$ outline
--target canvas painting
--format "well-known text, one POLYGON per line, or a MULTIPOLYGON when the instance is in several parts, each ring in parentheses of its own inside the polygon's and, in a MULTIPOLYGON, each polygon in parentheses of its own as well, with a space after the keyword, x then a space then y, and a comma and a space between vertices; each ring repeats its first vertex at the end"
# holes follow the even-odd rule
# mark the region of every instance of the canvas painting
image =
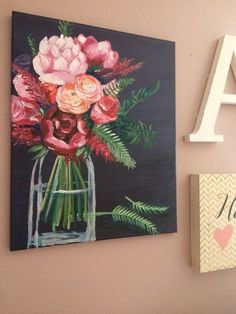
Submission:
POLYGON ((12 142, 11 169, 11 250, 25 249, 48 246, 134 236, 155 235, 165 233, 176 232, 176 185, 175 162, 175 46, 173 42, 141 36, 65 21, 17 12, 13 12, 12 21, 12 54, 11 138, 12 142))
POLYGON ((236 267, 236 233, 235 224, 236 212, 235 208, 236 196, 236 174, 199 174, 195 175, 191 175, 191 207, 192 259, 192 263, 194 268, 201 272, 205 272, 221 270, 236 267))

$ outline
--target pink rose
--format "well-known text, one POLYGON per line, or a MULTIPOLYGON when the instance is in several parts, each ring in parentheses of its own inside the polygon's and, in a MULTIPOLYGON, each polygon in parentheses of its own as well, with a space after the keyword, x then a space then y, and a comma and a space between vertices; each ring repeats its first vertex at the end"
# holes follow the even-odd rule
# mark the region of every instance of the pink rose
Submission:
POLYGON ((58 85, 62 85, 73 81, 77 75, 85 73, 88 67, 85 54, 82 52, 79 44, 75 43, 71 37, 64 37, 62 34, 60 37, 56 36, 49 37, 44 37, 40 42, 39 47, 39 51, 33 60, 34 69, 39 76, 40 81, 54 84, 58 85))
POLYGON ((87 38, 82 34, 81 34, 75 39, 75 43, 79 43, 82 48, 82 50, 85 54, 87 58, 89 63, 102 65, 104 69, 112 69, 118 61, 119 57, 119 55, 117 51, 113 51, 111 47, 111 43, 108 41, 103 41, 99 42, 92 36, 88 36, 87 38))
POLYGON ((51 108, 45 115, 41 123, 41 127, 43 135, 44 142, 47 147, 51 150, 55 151, 57 154, 69 157, 73 157, 79 147, 81 147, 86 144, 87 140, 87 135, 88 131, 86 127, 86 122, 81 119, 81 117, 66 113, 60 112, 55 108, 51 108))
POLYGON ((95 123, 100 124, 108 123, 116 120, 117 118, 119 104, 118 99, 110 96, 103 96, 100 100, 100 101, 95 104, 92 109, 90 117, 95 123))
POLYGON ((24 82, 24 78, 23 80, 22 74, 17 74, 13 80, 13 82, 15 89, 17 92, 19 96, 27 98, 31 100, 34 100, 34 96, 28 91, 28 87, 24 82))
POLYGON ((58 106, 61 111, 70 113, 75 114, 82 114, 88 111, 92 103, 98 102, 102 96, 103 92, 102 87, 99 81, 94 77, 90 75, 83 74, 78 76, 73 84, 66 84, 58 88, 56 99, 58 106))
POLYGON ((42 116, 39 110, 39 106, 35 102, 23 97, 19 97, 12 95, 11 100, 11 112, 12 122, 16 125, 32 125, 36 124, 40 122, 42 118, 42 116))

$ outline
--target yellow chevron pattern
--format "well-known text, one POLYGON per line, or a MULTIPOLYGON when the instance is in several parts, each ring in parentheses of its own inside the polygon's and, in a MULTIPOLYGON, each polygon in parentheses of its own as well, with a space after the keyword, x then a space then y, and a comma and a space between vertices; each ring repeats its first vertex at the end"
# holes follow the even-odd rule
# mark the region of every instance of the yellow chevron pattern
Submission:
POLYGON ((236 267, 236 213, 234 219, 233 215, 236 210, 236 202, 233 204, 236 193, 236 174, 199 174, 199 198, 199 203, 200 235, 200 272, 207 272, 236 267), (214 231, 221 229, 223 233, 225 227, 230 224, 233 226, 233 232, 224 248, 221 247, 221 246, 214 236, 214 231), (221 215, 217 218, 226 198, 228 194, 228 198, 225 204, 224 209, 221 215), (232 207, 231 212, 231 218, 229 221, 228 217, 230 206, 232 207))

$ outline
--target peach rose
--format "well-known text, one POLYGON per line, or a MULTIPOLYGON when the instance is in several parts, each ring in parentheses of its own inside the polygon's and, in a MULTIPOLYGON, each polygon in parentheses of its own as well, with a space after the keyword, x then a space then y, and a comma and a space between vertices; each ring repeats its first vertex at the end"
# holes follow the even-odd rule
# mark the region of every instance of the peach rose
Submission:
POLYGON ((76 80, 75 83, 77 89, 81 95, 81 97, 89 101, 91 104, 96 102, 101 99, 101 97, 103 94, 103 90, 100 82, 94 77, 90 75, 84 74, 86 75, 79 75, 76 80))
POLYGON ((73 84, 66 84, 58 88, 56 99, 59 109, 63 112, 71 113, 76 114, 82 114, 88 111, 91 105, 101 99, 102 95, 102 87, 99 81, 95 78, 93 76, 84 74, 85 75, 79 75, 76 80, 73 84))
POLYGON ((88 111, 90 107, 91 104, 87 101, 85 99, 81 98, 81 95, 76 88, 74 84, 65 84, 65 85, 59 88, 57 92, 56 100, 58 105, 58 108, 63 112, 77 114, 82 114, 88 111))

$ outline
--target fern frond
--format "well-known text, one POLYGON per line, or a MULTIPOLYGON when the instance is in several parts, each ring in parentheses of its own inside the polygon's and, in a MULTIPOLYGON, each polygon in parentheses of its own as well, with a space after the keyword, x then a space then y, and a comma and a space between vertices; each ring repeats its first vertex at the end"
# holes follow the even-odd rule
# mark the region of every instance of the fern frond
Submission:
POLYGON ((158 133, 157 131, 153 129, 152 125, 148 125, 141 121, 134 121, 125 117, 119 117, 119 119, 112 124, 111 125, 111 126, 115 133, 117 133, 121 138, 123 140, 129 143, 130 144, 138 144, 143 141, 144 145, 144 146, 149 147, 153 144, 154 140, 158 133))
POLYGON ((37 55, 38 51, 38 50, 35 39, 30 36, 32 35, 28 35, 27 38, 27 42, 31 51, 32 57, 35 57, 37 55))
POLYGON ((92 133, 89 139, 88 140, 87 144, 89 145, 91 150, 94 151, 97 156, 99 156, 99 155, 105 159, 105 160, 109 162, 114 160, 114 158, 110 151, 108 147, 97 135, 92 133))
POLYGON ((133 91, 130 98, 126 99, 121 105, 119 114, 123 116, 127 114, 133 107, 139 103, 140 103, 152 96, 159 90, 160 86, 160 81, 158 81, 154 86, 146 88, 142 88, 136 91, 133 91))
POLYGON ((104 94, 108 96, 109 95, 114 96, 112 97, 117 97, 117 95, 123 91, 126 88, 134 83, 135 79, 131 77, 124 77, 117 80, 114 80, 107 84, 104 90, 104 94))
POLYGON ((73 33, 73 24, 69 22, 65 21, 61 21, 60 19, 59 23, 58 28, 61 33, 62 34, 66 37, 67 36, 71 36, 73 33))
POLYGON ((128 197, 126 196, 125 198, 131 203, 133 210, 134 210, 141 214, 155 214, 159 213, 161 214, 165 213, 168 209, 168 207, 164 206, 160 206, 150 205, 146 203, 144 203, 140 201, 134 201, 128 197))
POLYGON ((156 225, 153 223, 148 219, 143 217, 137 213, 134 212, 123 206, 118 205, 113 211, 112 217, 115 222, 121 222, 133 225, 134 226, 138 227, 146 231, 147 233, 152 234, 157 234, 158 232, 156 225))
POLYGON ((112 155, 115 157, 116 161, 121 163, 131 169, 135 168, 136 164, 136 162, 131 157, 127 149, 121 139, 108 127, 104 125, 97 125, 93 128, 93 132, 95 132, 100 139, 107 145, 112 155))
POLYGON ((132 121, 132 122, 128 131, 127 134, 130 139, 129 143, 132 144, 137 144, 143 140, 145 146, 151 146, 153 142, 155 137, 157 136, 157 132, 154 130, 153 129, 152 125, 148 125, 141 121, 132 121))

